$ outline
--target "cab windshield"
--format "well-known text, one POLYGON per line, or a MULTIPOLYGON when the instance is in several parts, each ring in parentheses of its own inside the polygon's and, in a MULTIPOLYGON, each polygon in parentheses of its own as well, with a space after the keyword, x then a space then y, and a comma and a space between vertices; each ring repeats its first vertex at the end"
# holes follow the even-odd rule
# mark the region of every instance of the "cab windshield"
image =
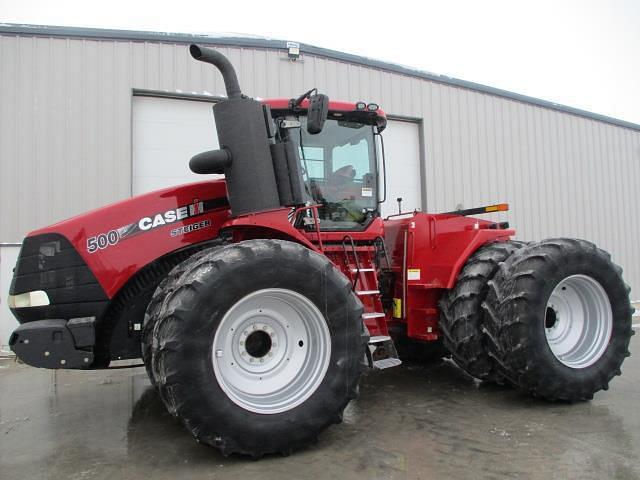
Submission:
POLYGON ((319 212, 321 230, 353 230, 362 229, 375 214, 377 206, 376 165, 376 151, 373 127, 365 124, 334 119, 327 120, 322 131, 314 136, 306 132, 306 119, 302 116, 299 135, 291 135, 291 139, 298 144, 304 180, 309 194, 315 203, 320 204, 319 212))

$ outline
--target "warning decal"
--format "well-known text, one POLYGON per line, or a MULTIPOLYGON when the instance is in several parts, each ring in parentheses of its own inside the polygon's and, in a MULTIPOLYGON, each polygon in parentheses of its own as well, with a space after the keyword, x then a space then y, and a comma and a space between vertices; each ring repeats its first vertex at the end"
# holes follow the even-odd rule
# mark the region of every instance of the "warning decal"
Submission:
POLYGON ((408 269, 407 272, 407 280, 409 281, 413 281, 420 280, 421 273, 420 269, 408 269))

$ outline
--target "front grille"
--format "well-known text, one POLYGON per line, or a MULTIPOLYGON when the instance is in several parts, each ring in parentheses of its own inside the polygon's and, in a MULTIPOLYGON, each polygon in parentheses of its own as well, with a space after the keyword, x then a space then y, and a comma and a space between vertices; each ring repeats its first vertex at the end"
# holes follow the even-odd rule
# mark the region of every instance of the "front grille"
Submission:
POLYGON ((20 323, 43 319, 65 319, 91 316, 100 317, 109 300, 92 272, 78 253, 65 237, 58 234, 45 234, 25 238, 16 265, 9 293, 13 295, 36 290, 44 290, 49 297, 50 306, 17 308, 11 310, 20 323))

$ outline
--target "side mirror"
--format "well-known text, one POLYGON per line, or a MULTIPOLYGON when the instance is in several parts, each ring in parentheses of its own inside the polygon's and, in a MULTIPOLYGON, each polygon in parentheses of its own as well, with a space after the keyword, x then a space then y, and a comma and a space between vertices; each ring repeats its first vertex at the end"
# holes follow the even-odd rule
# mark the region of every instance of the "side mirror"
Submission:
POLYGON ((322 130, 326 119, 328 115, 329 99, 327 95, 321 94, 311 95, 309 99, 309 106, 307 116, 307 132, 312 135, 320 133, 322 130))

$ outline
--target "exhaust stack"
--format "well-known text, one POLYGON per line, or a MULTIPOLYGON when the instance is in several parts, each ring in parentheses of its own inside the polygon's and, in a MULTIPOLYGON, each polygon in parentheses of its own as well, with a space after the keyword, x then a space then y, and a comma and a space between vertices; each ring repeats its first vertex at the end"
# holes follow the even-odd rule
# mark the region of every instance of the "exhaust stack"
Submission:
POLYGON ((223 77, 228 98, 230 99, 241 98, 241 92, 236 73, 234 68, 226 56, 215 50, 208 48, 202 48, 192 43, 189 48, 190 53, 194 59, 211 64, 218 68, 223 77))
POLYGON ((196 173, 221 173, 225 175, 231 212, 235 216, 275 209, 281 206, 274 170, 267 127, 262 104, 242 95, 235 70, 230 62, 225 56, 213 49, 192 45, 188 48, 194 59, 214 65, 222 74, 228 98, 214 105, 213 109, 220 150, 201 153, 190 160, 190 169, 196 173))

